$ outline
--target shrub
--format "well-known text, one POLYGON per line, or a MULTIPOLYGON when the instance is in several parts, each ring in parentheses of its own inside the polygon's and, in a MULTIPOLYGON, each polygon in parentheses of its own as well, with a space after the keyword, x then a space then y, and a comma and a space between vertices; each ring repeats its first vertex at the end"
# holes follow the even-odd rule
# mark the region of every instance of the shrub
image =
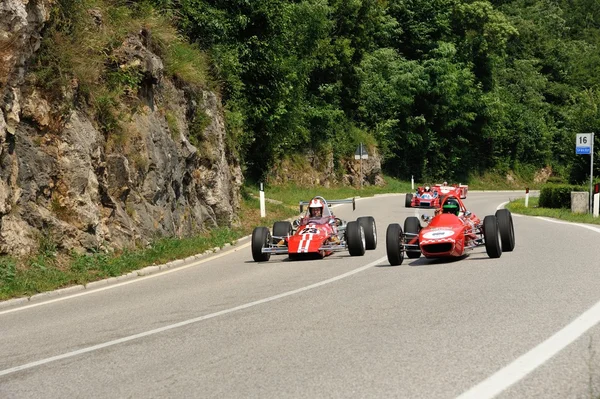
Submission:
POLYGON ((565 208, 569 209, 571 206, 571 191, 585 191, 580 186, 561 184, 562 185, 552 184, 546 184, 541 189, 540 193, 539 206, 545 208, 565 208))

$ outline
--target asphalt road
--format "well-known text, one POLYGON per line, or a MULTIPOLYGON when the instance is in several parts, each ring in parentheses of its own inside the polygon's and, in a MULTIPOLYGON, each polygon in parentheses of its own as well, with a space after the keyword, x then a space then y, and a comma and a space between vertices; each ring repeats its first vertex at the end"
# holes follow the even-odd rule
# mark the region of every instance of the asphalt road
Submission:
MULTIPOLYGON (((467 258, 449 262, 407 258, 401 266, 390 267, 385 254, 385 232, 388 224, 415 215, 416 210, 404 208, 404 196, 392 195, 358 200, 354 212, 346 205, 334 208, 337 216, 350 220, 369 215, 376 218, 379 241, 377 249, 357 258, 340 252, 322 260, 290 261, 284 256, 273 256, 268 263, 253 263, 248 239, 213 256, 168 271, 80 292, 0 309, 0 398, 173 398, 177 397, 228 398, 340 397, 457 398, 597 398, 600 394, 600 229, 514 215, 516 249, 496 259, 488 258, 483 248, 475 249, 467 258)), ((481 218, 518 193, 470 193, 465 204, 481 218)))

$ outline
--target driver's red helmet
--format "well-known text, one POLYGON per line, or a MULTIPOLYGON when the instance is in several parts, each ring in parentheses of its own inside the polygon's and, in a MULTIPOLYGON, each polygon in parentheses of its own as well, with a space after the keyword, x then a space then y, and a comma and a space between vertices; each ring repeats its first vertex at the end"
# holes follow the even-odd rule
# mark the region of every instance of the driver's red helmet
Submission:
POLYGON ((324 205, 322 200, 321 199, 315 198, 316 199, 312 199, 309 205, 309 215, 312 217, 320 217, 323 215, 323 211, 324 205))

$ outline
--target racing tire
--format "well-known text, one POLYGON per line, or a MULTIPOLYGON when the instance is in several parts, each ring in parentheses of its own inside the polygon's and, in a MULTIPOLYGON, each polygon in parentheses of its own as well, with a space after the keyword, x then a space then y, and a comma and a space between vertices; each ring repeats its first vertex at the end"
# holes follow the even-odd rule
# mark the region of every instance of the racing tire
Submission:
POLYGON ((262 249, 269 246, 272 239, 270 234, 268 228, 264 227, 256 227, 253 231, 251 241, 252 256, 255 262, 264 262, 270 260, 270 253, 262 253, 262 249))
POLYGON ((500 234, 502 246, 502 251, 509 252, 514 250, 515 244, 515 238, 513 221, 511 212, 506 209, 500 209, 496 211, 495 215, 498 223, 500 234))
POLYGON ((352 221, 347 223, 346 230, 346 238, 349 252, 351 256, 363 256, 365 253, 365 246, 366 246, 364 229, 356 221, 352 221))
POLYGON ((377 233, 375 219, 371 216, 364 217, 359 217, 357 220, 358 224, 362 227, 365 235, 365 250, 372 250, 376 249, 377 245, 377 233))
MULTIPOLYGON (((405 218, 404 227, 404 233, 415 234, 418 236, 421 229, 421 225, 419 219, 413 216, 405 218)), ((421 257, 421 251, 412 251, 406 250, 406 256, 411 259, 416 259, 421 257)), ((419 245, 418 238, 416 244, 419 245)))
POLYGON ((486 251, 487 255, 491 258, 499 258, 502 253, 502 248, 500 240, 500 233, 497 218, 493 215, 485 216, 483 223, 483 229, 485 244, 486 251))
POLYGON ((407 193, 405 197, 405 207, 410 208, 412 203, 413 194, 407 193))
MULTIPOLYGON (((274 223, 273 228, 273 237, 280 237, 291 236, 293 231, 292 224, 288 221, 278 221, 274 223)), ((277 244, 276 240, 278 239, 274 238, 273 239, 273 244, 277 244)), ((287 242, 286 240, 286 244, 287 246, 287 242)))
POLYGON ((401 226, 396 223, 388 225, 386 232, 386 251, 388 260, 390 265, 394 266, 401 265, 404 259, 404 253, 402 241, 403 233, 401 226))

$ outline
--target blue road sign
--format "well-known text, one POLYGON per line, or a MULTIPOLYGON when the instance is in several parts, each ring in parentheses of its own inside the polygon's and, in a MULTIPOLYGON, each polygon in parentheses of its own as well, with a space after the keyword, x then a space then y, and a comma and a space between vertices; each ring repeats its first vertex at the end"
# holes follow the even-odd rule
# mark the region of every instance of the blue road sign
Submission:
POLYGON ((581 155, 587 155, 591 154, 591 147, 576 147, 576 154, 581 155))

